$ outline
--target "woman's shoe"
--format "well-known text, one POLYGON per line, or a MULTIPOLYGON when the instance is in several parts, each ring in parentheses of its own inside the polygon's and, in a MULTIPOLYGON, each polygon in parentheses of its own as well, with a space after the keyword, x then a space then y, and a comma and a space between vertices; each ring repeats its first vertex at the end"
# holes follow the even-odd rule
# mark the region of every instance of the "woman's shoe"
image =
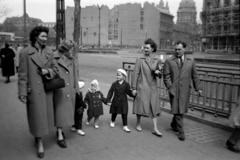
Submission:
MULTIPOLYGON (((65 135, 63 131, 62 130, 62 135, 63 139, 65 139, 65 135)), ((56 133, 57 139, 58 137, 58 130, 56 133)))
POLYGON ((130 133, 130 129, 126 126, 124 126, 123 129, 125 132, 130 133))
POLYGON ((76 129, 73 125, 71 128, 70 126, 70 130, 74 132, 75 130, 76 132, 76 129))
POLYGON ((61 140, 57 140, 57 144, 62 148, 67 148, 67 145, 65 140, 63 139, 61 140))
POLYGON ((95 124, 94 126, 96 130, 97 128, 98 130, 99 126, 95 124))
POLYGON ((155 132, 157 131, 152 131, 152 135, 153 134, 159 137, 162 137, 162 134, 160 133, 155 132))
POLYGON ((44 156, 44 152, 38 152, 37 150, 37 155, 39 158, 43 158, 44 156))
POLYGON ((90 122, 86 121, 86 125, 89 125, 89 123, 90 122))
POLYGON ((111 121, 110 123, 110 127, 113 127, 111 128, 115 127, 115 123, 111 121))

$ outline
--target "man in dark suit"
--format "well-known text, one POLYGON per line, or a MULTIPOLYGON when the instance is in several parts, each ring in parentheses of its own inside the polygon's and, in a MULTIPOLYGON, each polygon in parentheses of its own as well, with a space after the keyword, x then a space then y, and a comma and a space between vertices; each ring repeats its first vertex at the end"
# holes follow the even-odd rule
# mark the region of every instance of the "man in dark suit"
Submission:
POLYGON ((185 55, 186 43, 182 42, 183 41, 178 41, 175 45, 175 55, 167 59, 166 58, 165 64, 163 70, 163 78, 165 85, 167 88, 169 92, 170 101, 172 114, 174 115, 171 124, 171 126, 174 131, 179 132, 178 136, 179 140, 184 141, 185 137, 183 125, 183 115, 188 112, 188 107, 190 94, 192 86, 191 83, 193 80, 193 85, 196 91, 200 94, 203 92, 200 88, 200 82, 198 74, 196 69, 194 60, 190 58, 185 55))

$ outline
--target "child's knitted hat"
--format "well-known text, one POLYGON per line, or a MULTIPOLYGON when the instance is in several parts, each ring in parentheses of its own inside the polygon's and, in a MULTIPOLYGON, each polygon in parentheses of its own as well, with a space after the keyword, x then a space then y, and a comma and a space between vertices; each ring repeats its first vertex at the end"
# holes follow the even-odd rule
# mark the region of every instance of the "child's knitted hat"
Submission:
POLYGON ((84 87, 85 83, 82 81, 78 81, 79 87, 80 89, 84 87))
POLYGON ((96 91, 100 91, 100 89, 98 81, 95 79, 90 83, 90 89, 91 89, 93 85, 94 87, 96 90, 96 91))

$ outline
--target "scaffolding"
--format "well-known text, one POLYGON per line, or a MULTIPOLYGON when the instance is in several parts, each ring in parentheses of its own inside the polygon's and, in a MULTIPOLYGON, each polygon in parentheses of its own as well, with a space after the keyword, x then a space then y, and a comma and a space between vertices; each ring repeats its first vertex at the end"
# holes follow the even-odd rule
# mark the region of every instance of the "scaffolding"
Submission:
POLYGON ((202 36, 204 40, 205 39, 203 44, 204 44, 205 49, 210 49, 219 50, 230 51, 234 52, 239 53, 239 0, 233 0, 235 1, 227 0, 205 0, 204 2, 203 11, 201 14, 203 25, 202 24, 203 34, 202 36))

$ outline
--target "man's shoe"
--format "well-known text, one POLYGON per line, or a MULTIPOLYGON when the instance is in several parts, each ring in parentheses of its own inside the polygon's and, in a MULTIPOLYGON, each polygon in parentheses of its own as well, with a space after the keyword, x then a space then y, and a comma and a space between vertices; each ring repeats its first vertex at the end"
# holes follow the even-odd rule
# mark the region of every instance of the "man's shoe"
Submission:
POLYGON ((170 125, 172 129, 174 132, 178 132, 178 130, 176 126, 172 123, 170 124, 172 125, 170 125))
POLYGON ((57 140, 57 144, 62 148, 67 148, 67 145, 65 140, 63 139, 61 140, 57 140))
POLYGON ((184 141, 185 140, 185 136, 184 132, 179 132, 178 137, 178 138, 180 141, 184 141))
POLYGON ((232 144, 229 140, 228 142, 227 140, 226 145, 228 148, 230 150, 237 153, 240 153, 240 150, 237 145, 232 144))

